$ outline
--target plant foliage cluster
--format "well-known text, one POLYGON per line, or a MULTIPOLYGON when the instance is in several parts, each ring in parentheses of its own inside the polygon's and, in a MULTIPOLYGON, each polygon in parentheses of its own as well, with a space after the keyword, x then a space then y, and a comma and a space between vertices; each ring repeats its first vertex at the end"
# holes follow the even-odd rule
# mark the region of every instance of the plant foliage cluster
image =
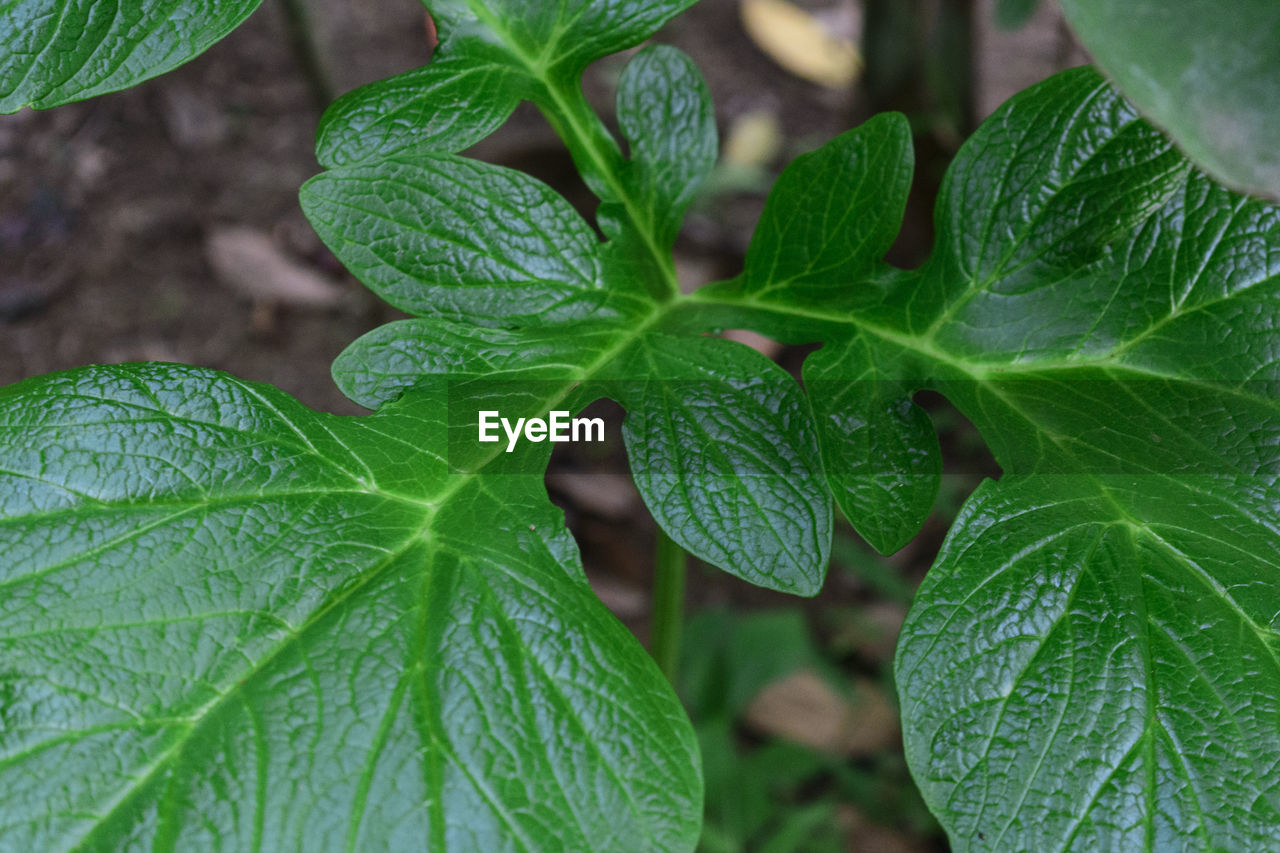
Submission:
MULTIPOLYGON (((632 57, 618 84, 617 117, 627 150, 585 102, 579 78, 593 60, 640 44, 693 0, 439 0, 429 3, 443 38, 430 65, 350 92, 324 115, 316 149, 325 171, 302 188, 302 207, 325 242, 370 289, 411 316, 360 338, 333 365, 341 390, 375 413, 350 419, 310 411, 279 391, 200 368, 153 364, 79 368, 0 389, 0 788, 0 845, 8 849, 317 849, 690 850, 698 840, 702 797, 697 742, 673 691, 642 649, 590 592, 573 543, 541 483, 548 445, 523 445, 515 454, 474 440, 478 409, 533 416, 611 396, 627 409, 624 436, 637 487, 660 527, 690 553, 753 584, 808 596, 821 588, 837 508, 881 552, 897 550, 919 531, 937 490, 942 463, 935 430, 912 396, 923 388, 943 393, 978 426, 1004 473, 970 496, 912 607, 895 662, 908 758, 925 798, 958 849, 1267 849, 1280 845, 1280 522, 1280 338, 1280 209, 1214 184, 1091 69, 1069 70, 1014 98, 981 126, 951 165, 936 209, 937 241, 927 264, 901 271, 881 260, 899 230, 912 173, 910 129, 901 115, 881 115, 791 163, 772 190, 740 275, 682 296, 670 253, 683 214, 718 147, 708 91, 692 61, 671 47, 647 46, 632 57), (520 101, 533 101, 562 137, 600 206, 593 224, 531 176, 458 155, 502 125, 520 101), (745 327, 787 343, 819 343, 797 382, 759 353, 710 333, 745 327)), ((52 105, 128 85, 199 53, 257 5, 173 0, 140 5, 10 0, 1 4, 0 109, 52 105)))

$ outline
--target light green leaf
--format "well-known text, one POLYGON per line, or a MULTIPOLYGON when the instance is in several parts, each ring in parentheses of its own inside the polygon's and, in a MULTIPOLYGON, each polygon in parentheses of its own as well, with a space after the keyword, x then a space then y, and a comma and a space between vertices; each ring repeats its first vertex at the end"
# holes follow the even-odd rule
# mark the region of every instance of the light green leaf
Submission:
POLYGON ((27 105, 42 109, 126 88, 173 69, 197 56, 232 31, 259 6, 261 0, 157 0, 145 3, 104 3, 91 0, 0 0, 0 113, 11 113, 27 105))
POLYGON ((1193 161, 1222 182, 1237 189, 1280 200, 1280 6, 1271 0, 1235 0, 1229 4, 1210 0, 1062 0, 1063 12, 1096 62, 1135 105, 1157 125, 1165 129, 1193 161))
POLYGON ((560 516, 546 498, 540 476, 451 475, 445 465, 442 391, 419 391, 384 413, 356 419, 313 414, 279 392, 192 367, 92 368, 21 383, 0 392, 0 534, 7 544, 0 579, 8 603, 0 619, 0 784, 6 792, 3 834, 6 846, 22 850, 118 849, 128 846, 230 851, 436 848, 487 850, 691 850, 698 833, 699 781, 693 735, 673 694, 633 638, 608 614, 587 585, 560 516))

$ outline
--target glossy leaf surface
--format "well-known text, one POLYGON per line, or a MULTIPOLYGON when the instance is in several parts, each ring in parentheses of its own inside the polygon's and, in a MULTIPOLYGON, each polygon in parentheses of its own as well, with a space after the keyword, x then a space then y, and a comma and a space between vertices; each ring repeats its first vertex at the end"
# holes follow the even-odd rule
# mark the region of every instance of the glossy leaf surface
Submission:
POLYGON ((314 227, 351 270, 388 302, 409 313, 435 315, 485 324, 540 317, 546 322, 588 316, 602 304, 600 246, 594 233, 559 194, 523 173, 460 157, 423 155, 412 159, 396 159, 324 173, 308 182, 302 193, 303 207, 314 227))
POLYGON ((30 800, 2 812, 24 847, 221 846, 227 849, 395 846, 427 839, 447 849, 688 849, 695 840, 698 776, 687 723, 641 652, 592 597, 541 483, 547 444, 510 454, 475 437, 479 409, 529 416, 611 395, 629 410, 624 432, 637 482, 658 523, 689 550, 754 583, 807 595, 821 586, 831 532, 830 497, 875 547, 892 552, 925 522, 942 470, 937 438, 913 396, 924 388, 945 393, 981 431, 1004 473, 968 500, 905 625, 896 668, 909 762, 956 850, 1271 849, 1280 845, 1280 668, 1276 666, 1280 492, 1280 210, 1214 185, 1091 70, 1069 71, 1017 97, 989 119, 955 159, 938 204, 936 249, 920 270, 898 271, 881 262, 899 227, 912 167, 905 119, 878 117, 796 162, 770 197, 741 276, 681 295, 670 251, 683 208, 710 167, 716 142, 705 87, 686 58, 666 47, 638 51, 620 80, 619 121, 628 152, 586 105, 577 77, 591 59, 636 44, 688 2, 445 0, 430 4, 444 38, 432 66, 351 93, 326 116, 317 149, 328 170, 305 188, 302 203, 328 245, 380 295, 414 315, 357 340, 334 365, 342 389, 380 413, 358 420, 315 415, 280 395, 207 372, 165 367, 98 369, 29 382, 2 393, 0 528, 15 533, 5 583, 25 604, 5 613, 0 768, 30 800), (528 98, 547 116, 600 201, 594 227, 534 178, 457 156, 528 98), (762 356, 707 335, 735 327, 821 347, 805 361, 802 387, 762 356))
POLYGON ((229 33, 256 9, 262 0, 160 0, 156 2, 95 2, 91 0, 2 0, 0 10, 0 113, 15 112, 25 105, 46 108, 129 87, 177 67, 195 57, 229 33))
POLYGON ((1280 200, 1280 6, 1270 0, 1237 0, 1228 4, 1206 0, 1062 0, 1063 11, 1095 61, 1152 121, 1169 132, 1191 159, 1221 181, 1237 189, 1280 200))
POLYGON ((635 482, 656 520, 690 553, 759 585, 807 596, 819 592, 827 559, 832 521, 811 418, 798 385, 771 361, 741 344, 709 338, 682 339, 653 333, 622 357, 620 368, 626 378, 615 393, 628 410, 624 436, 635 482), (636 382, 630 376, 653 376, 653 380, 636 382))
MULTIPOLYGON (((978 426, 1005 474, 969 499, 905 624, 896 665, 908 758, 927 800, 960 850, 1269 849, 1279 843, 1280 669, 1276 664, 1280 537, 1280 373, 1280 209, 1224 190, 1195 170, 1090 70, 1059 75, 1013 100, 988 120, 956 158, 939 199, 937 247, 918 272, 849 275, 860 255, 851 247, 818 285, 842 294, 833 306, 786 298, 787 289, 752 274, 696 294, 689 308, 789 340, 826 342, 805 364, 805 380, 820 427, 828 478, 846 489, 841 505, 868 539, 881 546, 904 542, 924 518, 938 447, 910 398, 921 387, 942 391, 978 426)), ((806 215, 785 209, 778 195, 775 222, 806 215)))
MULTIPOLYGON (((477 444, 477 416, 495 396, 520 396, 519 410, 501 413, 509 418, 545 416, 555 406, 582 406, 596 396, 614 396, 630 410, 624 434, 639 489, 658 522, 689 551, 747 580, 781 590, 814 594, 825 572, 832 522, 811 416, 797 384, 766 359, 734 345, 667 333, 675 287, 671 249, 685 208, 715 160, 716 131, 706 86, 689 59, 671 47, 640 50, 626 66, 618 87, 619 124, 630 145, 627 160, 593 115, 584 119, 559 75, 534 63, 520 66, 532 84, 526 92, 558 126, 602 200, 596 219, 605 241, 551 189, 520 173, 445 153, 453 144, 449 135, 416 138, 412 146, 388 146, 386 129, 367 122, 356 108, 335 108, 321 132, 320 159, 343 161, 329 140, 342 139, 342 152, 396 150, 395 155, 335 167, 306 184, 302 206, 325 241, 367 285, 418 318, 373 331, 349 348, 335 363, 335 378, 352 399, 371 407, 392 399, 425 376, 449 377, 454 384, 451 459, 467 470, 485 454, 477 444)), ((505 77, 480 74, 472 99, 490 106, 510 95, 505 77)), ((482 44, 518 57, 524 52, 517 33, 493 26, 482 44)), ((351 101, 386 93, 376 85, 351 101)), ((446 112, 464 112, 441 96, 446 112)), ((539 24, 535 14, 520 26, 539 24)))
POLYGON ((8 544, 0 576, 8 604, 0 621, 4 726, 0 731, 0 779, 6 792, 3 839, 13 850, 114 849, 133 845, 210 850, 351 849, 628 850, 640 839, 651 849, 691 849, 698 825, 698 765, 691 732, 674 695, 630 634, 603 608, 586 583, 570 540, 538 477, 450 475, 444 462, 443 392, 418 392, 379 414, 355 420, 311 413, 281 393, 193 367, 133 366, 87 369, 13 385, 0 396, 0 534, 8 544))

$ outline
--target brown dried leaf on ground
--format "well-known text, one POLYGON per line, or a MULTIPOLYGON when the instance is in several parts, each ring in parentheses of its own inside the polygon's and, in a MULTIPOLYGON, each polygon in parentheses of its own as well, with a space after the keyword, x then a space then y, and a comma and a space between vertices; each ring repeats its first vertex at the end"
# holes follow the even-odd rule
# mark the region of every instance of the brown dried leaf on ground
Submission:
POLYGON ((880 687, 868 679, 856 680, 852 699, 845 698, 817 674, 809 670, 802 670, 771 684, 759 692, 748 707, 745 719, 748 726, 761 733, 776 736, 832 754, 848 756, 863 756, 892 748, 900 737, 896 711, 880 687))
POLYGON ((266 234, 251 228, 229 226, 210 229, 205 242, 205 253, 210 265, 220 281, 232 289, 254 300, 311 308, 329 308, 338 305, 344 299, 345 289, 322 275, 286 256, 266 234))

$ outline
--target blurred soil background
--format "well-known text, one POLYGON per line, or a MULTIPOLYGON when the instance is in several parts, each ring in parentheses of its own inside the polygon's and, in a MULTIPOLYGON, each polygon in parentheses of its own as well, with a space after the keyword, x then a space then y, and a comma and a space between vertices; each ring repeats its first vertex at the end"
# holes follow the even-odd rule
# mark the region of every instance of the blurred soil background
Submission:
MULTIPOLYGON (((45 112, 0 116, 0 384, 84 364, 152 360, 198 364, 278 386, 320 410, 359 415, 328 378, 332 359, 358 335, 397 316, 351 278, 321 244, 298 209, 297 188, 318 170, 311 146, 325 92, 336 93, 428 62, 433 33, 417 0, 307 0, 310 57, 280 0, 270 0, 233 35, 182 69, 129 91, 45 112)), ((972 427, 941 398, 922 396, 942 436, 948 471, 933 517, 913 544, 887 559, 871 552, 846 525, 837 531, 830 574, 822 595, 803 601, 760 590, 695 564, 691 569, 680 689, 702 739, 707 786, 706 851, 866 851, 874 853, 945 850, 946 844, 911 783, 901 751, 891 667, 896 635, 912 596, 963 499, 982 477, 999 473, 972 427)), ((976 122, 1013 93, 1058 70, 1086 61, 1048 0, 1015 28, 997 27, 996 0, 702 0, 658 36, 691 54, 707 76, 721 132, 724 160, 692 211, 676 252, 681 279, 688 288, 736 273, 771 181, 786 162, 881 110, 907 113, 917 134, 917 182, 894 262, 913 267, 928 254, 934 193, 947 163, 976 122)), ((643 639, 647 634, 653 527, 628 477, 618 434, 621 410, 602 402, 615 441, 558 450, 547 483, 582 545, 587 571, 602 600, 643 639)), ((558 141, 535 110, 525 105, 502 131, 470 153, 529 172, 554 185, 588 216, 594 205, 558 141)), ((592 101, 608 116, 625 55, 598 62, 585 81, 592 101)), ((806 352, 743 335, 796 373, 806 352)), ((1002 0, 1002 16, 1035 7, 1024 0, 1002 0)))

